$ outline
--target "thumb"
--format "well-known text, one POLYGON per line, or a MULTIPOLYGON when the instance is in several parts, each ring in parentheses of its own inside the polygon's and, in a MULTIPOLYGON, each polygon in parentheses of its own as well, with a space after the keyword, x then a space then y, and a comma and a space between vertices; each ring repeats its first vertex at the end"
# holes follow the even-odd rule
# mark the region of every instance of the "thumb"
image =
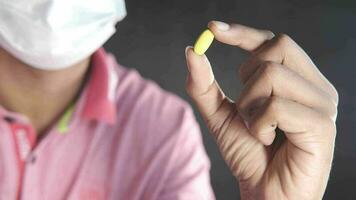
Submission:
POLYGON ((255 178, 260 175, 265 168, 267 158, 263 144, 257 142, 257 141, 247 130, 242 120, 237 113, 235 104, 227 97, 226 97, 215 79, 210 63, 205 55, 199 55, 195 54, 192 48, 188 47, 186 50, 186 56, 189 73, 186 85, 187 92, 192 98, 206 122, 207 125, 212 135, 215 139, 221 153, 234 176, 241 178, 243 180, 247 180, 253 174, 255 178))
POLYGON ((188 70, 189 72, 186 84, 186 88, 187 92, 193 100, 201 113, 204 119, 208 119, 217 111, 222 103, 227 99, 223 92, 216 81, 209 61, 205 55, 198 55, 194 52, 192 47, 186 47, 186 57, 188 70))

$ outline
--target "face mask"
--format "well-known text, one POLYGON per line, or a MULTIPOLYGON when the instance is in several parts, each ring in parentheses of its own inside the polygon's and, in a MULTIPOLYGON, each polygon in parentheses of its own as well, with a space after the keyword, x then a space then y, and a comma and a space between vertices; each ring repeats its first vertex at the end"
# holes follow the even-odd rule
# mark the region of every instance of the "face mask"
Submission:
POLYGON ((115 31, 115 24, 124 18, 126 14, 125 4, 124 0, 0 0, 0 46, 21 61, 35 68, 46 70, 56 70, 66 68, 76 63, 89 56, 106 42, 115 31))

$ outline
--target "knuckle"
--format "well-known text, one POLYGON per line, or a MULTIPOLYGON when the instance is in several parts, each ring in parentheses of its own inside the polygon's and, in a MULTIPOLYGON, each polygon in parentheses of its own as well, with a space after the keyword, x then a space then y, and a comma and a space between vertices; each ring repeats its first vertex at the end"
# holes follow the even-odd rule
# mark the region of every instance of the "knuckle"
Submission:
POLYGON ((337 90, 333 84, 328 80, 327 79, 326 90, 329 94, 333 101, 336 106, 338 105, 339 99, 339 94, 337 90))
POLYGON ((240 98, 239 96, 236 103, 236 107, 239 112, 243 112, 245 107, 244 96, 240 96, 240 98))
POLYGON ((261 124, 263 123, 256 121, 258 122, 252 122, 249 128, 250 132, 250 134, 260 141, 261 142, 266 145, 270 145, 272 143, 273 139, 273 132, 275 131, 267 131, 266 133, 266 124, 261 124))
POLYGON ((339 99, 339 94, 335 87, 331 84, 333 99, 334 100, 336 107, 338 105, 339 99))
POLYGON ((336 125, 334 121, 329 117, 327 117, 325 121, 324 126, 325 130, 329 132, 330 131, 331 133, 335 133, 336 131, 336 125))
POLYGON ((274 80, 279 76, 280 72, 281 69, 279 68, 277 64, 271 61, 266 61, 262 63, 259 70, 260 70, 261 78, 267 83, 273 84, 274 80))
POLYGON ((268 99, 267 104, 265 114, 270 115, 278 115, 279 111, 280 111, 279 107, 280 103, 280 101, 277 96, 272 96, 268 99))
POLYGON ((335 120, 338 112, 337 106, 330 106, 330 111, 329 116, 334 120, 335 120))
POLYGON ((319 100, 319 105, 315 105, 314 108, 318 110, 320 112, 325 114, 334 120, 336 120, 336 117, 338 112, 337 105, 335 103, 334 99, 326 94, 327 95, 323 96, 324 100, 320 101, 319 100))
POLYGON ((249 115, 250 117, 249 109, 250 111, 249 107, 250 109, 250 103, 247 96, 245 95, 247 94, 244 94, 240 95, 237 99, 237 100, 235 104, 236 109, 240 115, 244 118, 248 118, 249 115))
POLYGON ((330 95, 330 94, 326 94, 325 99, 323 102, 323 105, 321 105, 320 110, 322 112, 329 116, 335 123, 337 117, 338 111, 338 99, 334 99, 337 98, 339 97, 336 97, 330 95))
POLYGON ((315 123, 321 134, 322 133, 324 135, 328 135, 333 137, 334 136, 336 135, 336 124, 333 119, 328 116, 324 115, 323 115, 319 118, 319 122, 317 123, 315 123))
POLYGON ((249 129, 251 134, 254 134, 252 135, 257 136, 261 134, 262 130, 262 128, 260 124, 255 122, 252 122, 250 125, 249 129))
POLYGON ((262 73, 269 76, 270 75, 272 75, 276 73, 277 68, 275 64, 276 63, 274 63, 271 61, 266 61, 261 64, 261 69, 262 73))
POLYGON ((292 41, 291 37, 284 33, 280 33, 276 38, 277 45, 284 46, 288 46, 292 43, 293 39, 292 41))
POLYGON ((339 101, 339 94, 337 90, 335 88, 334 91, 335 95, 335 99, 336 107, 338 105, 339 101))
POLYGON ((258 123, 257 121, 253 123, 251 123, 250 128, 251 134, 255 135, 253 136, 258 136, 263 134, 262 132, 263 128, 261 124, 262 123, 258 123))

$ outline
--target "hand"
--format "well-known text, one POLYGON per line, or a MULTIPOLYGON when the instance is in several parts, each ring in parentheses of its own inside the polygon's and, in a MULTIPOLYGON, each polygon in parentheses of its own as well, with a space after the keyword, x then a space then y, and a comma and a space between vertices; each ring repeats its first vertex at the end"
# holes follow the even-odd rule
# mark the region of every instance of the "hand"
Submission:
POLYGON ((276 36, 271 32, 266 30, 260 30, 236 24, 229 25, 214 21, 209 23, 209 28, 220 42, 239 47, 250 52, 250 57, 240 66, 239 76, 242 81, 244 88, 236 101, 229 99, 220 88, 215 78, 207 57, 195 54, 192 48, 187 48, 186 54, 189 73, 186 86, 187 91, 199 109, 217 143, 222 155, 233 174, 239 181, 242 199, 304 199, 321 199, 324 193, 331 168, 336 130, 335 122, 337 113, 338 94, 334 87, 320 72, 303 50, 289 37, 283 34, 276 36))

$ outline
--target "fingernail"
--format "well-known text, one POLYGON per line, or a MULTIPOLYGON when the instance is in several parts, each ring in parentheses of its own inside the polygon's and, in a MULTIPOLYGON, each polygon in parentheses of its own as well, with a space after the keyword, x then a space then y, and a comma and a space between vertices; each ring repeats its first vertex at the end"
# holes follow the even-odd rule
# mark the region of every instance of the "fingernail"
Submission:
POLYGON ((249 122, 245 120, 243 120, 244 123, 247 129, 251 128, 249 126, 249 122))
POLYGON ((192 46, 191 46, 187 46, 185 49, 185 54, 187 58, 187 56, 188 49, 192 48, 192 46))
POLYGON ((218 21, 212 21, 212 22, 218 29, 218 30, 222 31, 226 31, 230 29, 230 25, 224 22, 218 21))
MULTIPOLYGON (((187 46, 185 49, 185 55, 187 59, 187 53, 190 48, 192 48, 192 46, 187 46)), ((189 74, 190 72, 190 67, 187 61, 187 67, 189 74)))

